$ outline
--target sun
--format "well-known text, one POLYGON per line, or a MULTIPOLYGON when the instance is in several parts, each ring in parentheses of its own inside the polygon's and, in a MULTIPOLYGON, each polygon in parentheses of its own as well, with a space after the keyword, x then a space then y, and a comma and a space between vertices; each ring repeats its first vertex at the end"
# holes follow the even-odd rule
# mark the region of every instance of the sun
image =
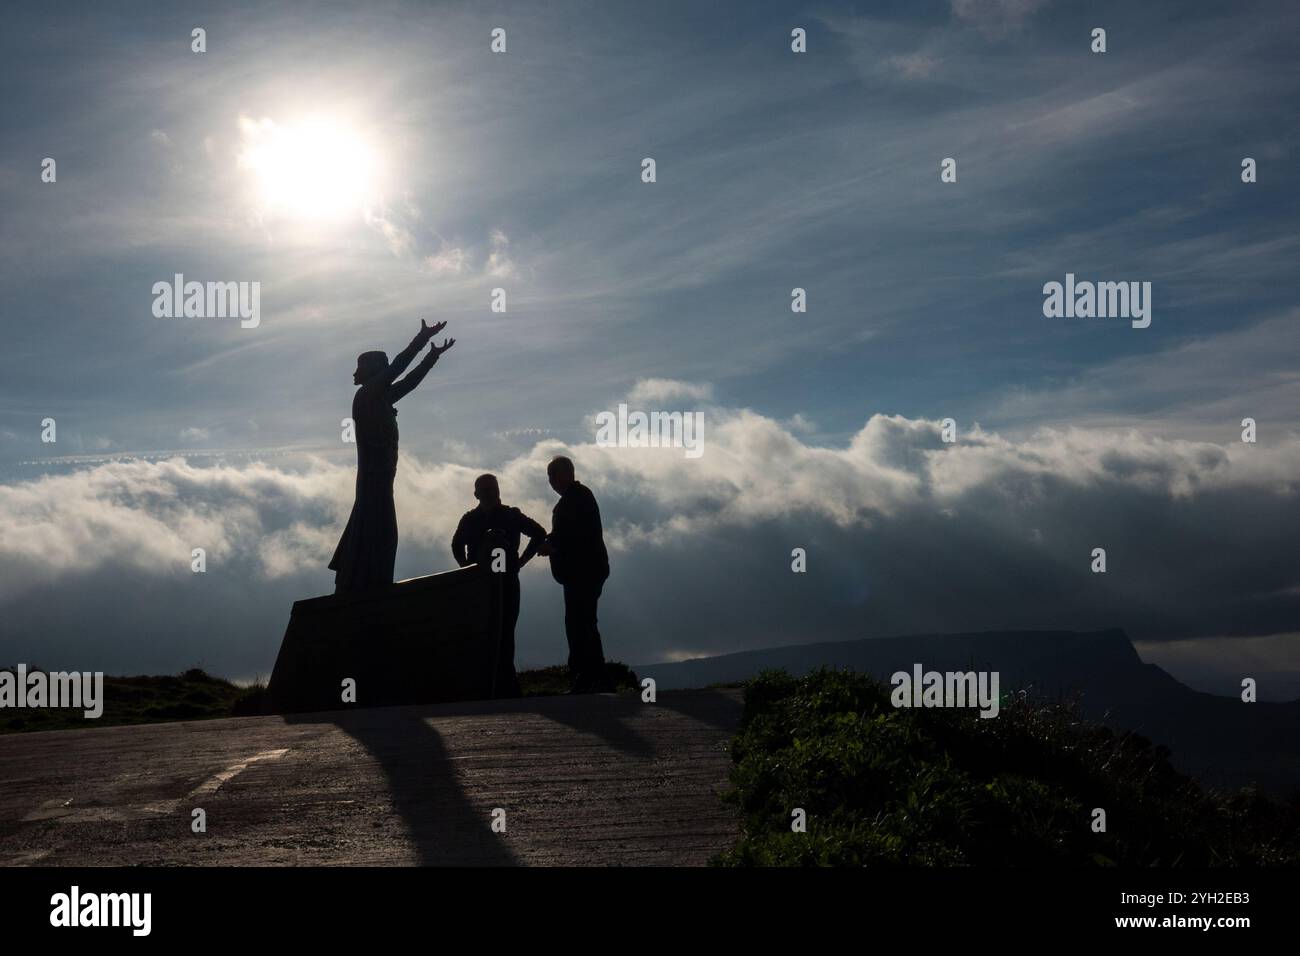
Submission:
POLYGON ((378 150, 361 130, 345 120, 317 115, 283 123, 267 118, 257 120, 240 117, 243 146, 238 159, 240 168, 250 174, 255 197, 265 213, 305 220, 336 220, 363 212, 376 204, 379 198, 382 169, 378 150))

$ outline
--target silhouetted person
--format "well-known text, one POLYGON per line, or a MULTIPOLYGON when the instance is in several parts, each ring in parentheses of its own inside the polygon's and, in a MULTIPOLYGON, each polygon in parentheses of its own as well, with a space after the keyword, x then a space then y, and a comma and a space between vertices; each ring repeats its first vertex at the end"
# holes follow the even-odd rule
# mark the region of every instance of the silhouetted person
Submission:
POLYGON ((550 557, 552 576, 564 589, 566 635, 569 647, 568 665, 572 691, 576 693, 597 692, 611 689, 605 679, 603 647, 597 625, 597 603, 609 574, 608 554, 604 542, 599 508, 591 491, 575 479, 573 461, 561 455, 550 462, 547 469, 550 486, 561 496, 553 510, 552 530, 539 552, 550 557))
POLYGON ((398 431, 394 404, 416 387, 455 339, 448 338, 444 346, 432 345, 428 354, 405 378, 395 381, 428 341, 446 326, 445 321, 428 328, 421 319, 421 330, 412 341, 390 364, 384 351, 371 351, 359 355, 353 383, 359 386, 352 403, 358 466, 354 507, 329 567, 336 572, 336 593, 362 590, 392 585, 398 538, 393 489, 398 452, 398 431))
POLYGON ((474 481, 474 495, 479 501, 478 506, 462 516, 452 540, 452 553, 461 567, 476 563, 492 568, 494 561, 493 551, 499 547, 504 551, 504 571, 500 572, 503 586, 502 637, 498 658, 496 697, 517 697, 522 695, 514 665, 515 631, 520 609, 520 584, 518 572, 534 555, 546 538, 546 531, 540 524, 516 508, 502 505, 497 478, 492 474, 483 474, 474 481), (521 536, 531 539, 522 556, 518 553, 521 536))

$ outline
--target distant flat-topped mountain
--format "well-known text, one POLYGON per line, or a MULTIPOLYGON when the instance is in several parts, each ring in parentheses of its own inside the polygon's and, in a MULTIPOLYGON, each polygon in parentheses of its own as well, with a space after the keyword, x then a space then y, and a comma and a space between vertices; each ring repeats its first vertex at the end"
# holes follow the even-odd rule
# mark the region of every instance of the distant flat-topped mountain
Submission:
POLYGON ((819 667, 846 668, 887 680, 894 671, 910 672, 917 663, 927 671, 998 670, 1002 694, 1024 689, 1049 697, 1077 695, 1083 715, 1119 730, 1131 730, 1171 749, 1175 766, 1210 786, 1238 786, 1252 783, 1285 796, 1300 788, 1300 703, 1245 703, 1236 697, 1223 697, 1191 690, 1154 664, 1143 663, 1125 632, 1118 629, 1094 632, 1026 631, 918 635, 799 645, 634 667, 639 677, 653 677, 660 689, 698 687, 747 679, 766 669, 782 669, 797 676, 819 667))

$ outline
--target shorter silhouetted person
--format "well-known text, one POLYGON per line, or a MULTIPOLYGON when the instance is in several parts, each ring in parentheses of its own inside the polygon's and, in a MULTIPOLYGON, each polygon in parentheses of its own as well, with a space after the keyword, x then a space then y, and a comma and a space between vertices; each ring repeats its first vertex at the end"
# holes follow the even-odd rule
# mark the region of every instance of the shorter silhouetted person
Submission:
POLYGON ((451 348, 455 340, 448 338, 444 346, 432 345, 428 354, 405 378, 395 381, 430 339, 447 325, 443 321, 429 328, 421 319, 421 329, 409 345, 390 364, 384 351, 371 351, 359 355, 353 383, 359 386, 351 403, 358 463, 353 511, 328 567, 336 572, 336 594, 392 585, 398 535, 393 490, 398 453, 398 431, 394 404, 416 387, 433 367, 441 353, 451 348))
POLYGON ((552 529, 539 553, 549 556, 553 578, 563 586, 565 606, 565 627, 569 650, 568 666, 572 692, 576 694, 612 690, 605 677, 603 648, 597 624, 597 604, 609 573, 608 555, 604 542, 599 508, 591 491, 575 479, 573 461, 560 455, 549 462, 547 470, 550 486, 561 496, 553 510, 552 529))
POLYGON ((546 531, 540 524, 516 508, 502 505, 497 478, 490 474, 482 474, 474 482, 474 493, 479 505, 462 515, 450 545, 456 561, 462 567, 476 563, 492 568, 499 557, 492 553, 498 548, 504 551, 502 629, 496 681, 496 697, 519 697, 521 692, 514 665, 515 630, 520 610, 520 590, 519 571, 534 555, 545 541, 546 531), (530 542, 523 554, 519 554, 520 536, 527 536, 530 542))

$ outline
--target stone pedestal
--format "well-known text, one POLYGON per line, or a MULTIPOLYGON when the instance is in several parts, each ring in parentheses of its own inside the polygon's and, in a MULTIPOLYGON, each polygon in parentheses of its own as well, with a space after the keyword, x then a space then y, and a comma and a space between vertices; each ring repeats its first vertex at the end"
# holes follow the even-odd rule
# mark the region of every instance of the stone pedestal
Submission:
POLYGON ((271 706, 278 713, 489 698, 495 695, 494 678, 500 645, 502 596, 501 578, 483 566, 475 566, 403 581, 388 588, 353 594, 331 595, 295 601, 268 689, 271 706), (343 703, 343 681, 349 677, 356 682, 356 704, 343 703))

